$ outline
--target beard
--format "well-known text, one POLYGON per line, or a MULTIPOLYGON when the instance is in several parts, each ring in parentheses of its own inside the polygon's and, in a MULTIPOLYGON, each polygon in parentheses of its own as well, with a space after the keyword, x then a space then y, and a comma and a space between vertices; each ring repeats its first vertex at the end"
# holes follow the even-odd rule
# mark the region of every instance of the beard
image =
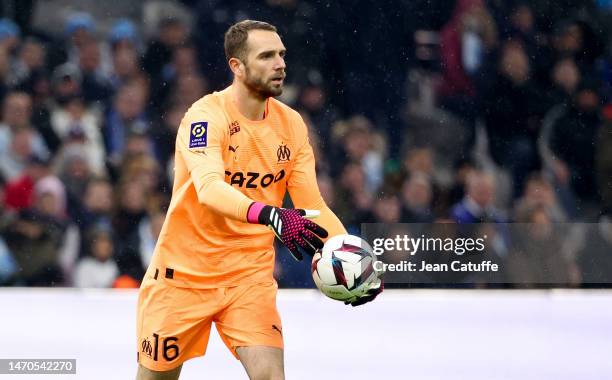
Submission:
POLYGON ((257 77, 253 76, 247 66, 246 71, 246 76, 244 84, 254 95, 263 100, 264 100, 270 97, 275 97, 281 95, 283 90, 282 84, 277 87, 273 85, 271 81, 264 81, 261 77, 257 77))

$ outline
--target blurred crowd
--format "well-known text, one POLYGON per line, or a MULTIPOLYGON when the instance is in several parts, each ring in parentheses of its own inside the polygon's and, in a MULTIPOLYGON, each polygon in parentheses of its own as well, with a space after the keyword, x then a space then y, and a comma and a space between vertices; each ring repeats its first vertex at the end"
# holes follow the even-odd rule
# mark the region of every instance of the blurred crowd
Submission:
MULTIPOLYGON (((116 19, 103 31, 97 19, 85 11, 69 13, 59 34, 35 28, 18 17, 0 19, 0 284, 24 286, 137 287, 151 257, 171 195, 174 142, 179 122, 189 106, 203 95, 226 87, 231 81, 223 53, 223 34, 230 24, 245 18, 265 20, 277 26, 287 48, 287 84, 281 100, 300 111, 310 129, 321 193, 351 233, 359 234, 361 223, 491 223, 520 222, 546 226, 566 222, 598 222, 598 227, 583 233, 582 243, 561 256, 550 241, 546 261, 562 274, 558 284, 612 283, 612 61, 609 25, 612 3, 604 1, 492 1, 478 0, 318 2, 302 0, 222 1, 185 1, 167 2, 183 12, 159 18, 152 34, 146 37, 140 20, 116 19)), ((277 255, 280 286, 312 287, 309 270, 283 253, 277 255)), ((510 243, 502 256, 519 277, 528 265, 520 265, 522 248, 510 243)), ((536 234, 534 238, 555 240, 556 234, 536 234)))

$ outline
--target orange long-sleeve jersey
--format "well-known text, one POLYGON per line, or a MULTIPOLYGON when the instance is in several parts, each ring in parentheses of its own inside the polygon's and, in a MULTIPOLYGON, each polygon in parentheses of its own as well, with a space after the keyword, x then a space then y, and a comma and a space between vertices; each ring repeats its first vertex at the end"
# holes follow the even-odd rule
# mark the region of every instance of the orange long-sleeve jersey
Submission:
POLYGON ((232 86, 224 90, 208 95, 194 103, 183 118, 177 134, 175 159, 175 174, 172 198, 147 275, 164 278, 175 286, 199 288, 225 287, 271 280, 274 266, 273 233, 266 226, 246 223, 246 214, 251 202, 256 201, 280 207, 287 190, 296 208, 320 210, 321 214, 315 221, 326 229, 331 237, 346 232, 342 224, 326 205, 321 196, 317 185, 313 152, 309 143, 307 129, 300 115, 289 107, 272 98, 267 101, 265 119, 257 121, 248 120, 240 113, 231 99, 232 86))

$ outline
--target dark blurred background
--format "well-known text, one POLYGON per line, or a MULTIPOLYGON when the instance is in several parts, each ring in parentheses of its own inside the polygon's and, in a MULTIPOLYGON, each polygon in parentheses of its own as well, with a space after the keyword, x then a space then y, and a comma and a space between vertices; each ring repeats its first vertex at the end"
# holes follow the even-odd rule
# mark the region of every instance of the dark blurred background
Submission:
MULTIPOLYGON (((519 222, 545 225, 570 222, 575 244, 559 249, 559 234, 536 235, 546 254, 542 271, 555 270, 562 286, 611 286, 612 277, 612 99, 611 1, 394 0, 375 1, 235 0, 132 1, 2 0, 0 12, 0 284, 11 286, 137 287, 148 264, 171 196, 174 143, 177 127, 188 106, 207 93, 225 88, 231 80, 223 52, 223 33, 233 23, 247 18, 267 21, 276 25, 288 49, 286 89, 280 99, 300 111, 310 128, 322 195, 352 233, 359 233, 361 223, 481 223, 519 222)), ((277 276, 281 287, 313 287, 307 263, 294 263, 285 252, 277 255, 277 276)), ((524 249, 509 240, 499 250, 499 261, 524 265, 506 265, 510 279, 525 272, 524 249)))

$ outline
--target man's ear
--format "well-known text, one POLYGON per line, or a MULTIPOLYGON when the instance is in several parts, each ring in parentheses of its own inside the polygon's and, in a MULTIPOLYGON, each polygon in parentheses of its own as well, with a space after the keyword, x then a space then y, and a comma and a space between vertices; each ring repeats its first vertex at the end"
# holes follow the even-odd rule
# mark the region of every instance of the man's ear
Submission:
POLYGON ((240 77, 244 76, 245 69, 245 65, 238 58, 232 57, 228 62, 231 70, 235 76, 240 77))

